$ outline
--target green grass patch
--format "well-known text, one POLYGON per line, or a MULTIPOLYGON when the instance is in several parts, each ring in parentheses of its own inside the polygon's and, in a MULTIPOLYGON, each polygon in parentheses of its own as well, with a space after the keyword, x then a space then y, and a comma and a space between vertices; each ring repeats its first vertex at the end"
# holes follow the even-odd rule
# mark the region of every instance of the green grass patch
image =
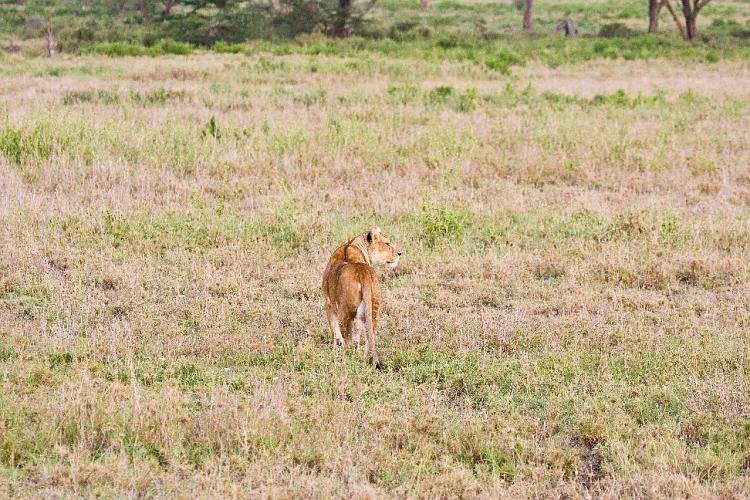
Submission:
POLYGON ((103 55, 111 57, 138 56, 184 55, 188 55, 192 53, 194 49, 192 45, 188 43, 165 39, 160 41, 151 47, 147 47, 126 42, 105 42, 93 44, 81 50, 85 53, 103 55))

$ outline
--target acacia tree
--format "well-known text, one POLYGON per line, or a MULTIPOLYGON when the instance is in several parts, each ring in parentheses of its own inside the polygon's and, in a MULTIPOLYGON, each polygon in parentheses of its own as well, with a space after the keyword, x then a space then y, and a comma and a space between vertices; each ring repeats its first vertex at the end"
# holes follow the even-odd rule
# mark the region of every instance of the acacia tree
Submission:
POLYGON ((335 37, 347 37, 353 34, 359 26, 366 15, 374 6, 377 0, 369 0, 358 15, 354 16, 352 12, 352 0, 339 0, 332 32, 335 37))
POLYGON ((649 22, 648 33, 654 33, 658 32, 658 17, 662 8, 666 7, 669 12, 682 36, 685 40, 692 41, 696 39, 698 35, 696 24, 697 16, 700 10, 708 4, 712 0, 681 0, 684 23, 680 20, 676 10, 672 5, 670 0, 649 0, 649 22))
POLYGON ((682 8, 685 19, 685 25, 684 36, 686 40, 692 41, 696 39, 698 34, 696 24, 697 16, 701 9, 707 5, 712 0, 691 0, 682 0, 682 8))

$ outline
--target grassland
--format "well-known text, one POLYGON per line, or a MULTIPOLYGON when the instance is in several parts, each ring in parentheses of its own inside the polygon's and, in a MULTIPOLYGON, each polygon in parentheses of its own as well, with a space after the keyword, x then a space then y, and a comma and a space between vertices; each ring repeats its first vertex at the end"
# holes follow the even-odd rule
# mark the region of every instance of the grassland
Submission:
POLYGON ((675 48, 670 58, 609 56, 594 49, 595 41, 553 41, 568 55, 580 49, 591 57, 552 60, 537 54, 488 42, 464 58, 470 48, 414 41, 384 49, 389 42, 358 40, 328 44, 314 39, 298 43, 254 44, 235 54, 113 58, 99 55, 67 55, 51 60, 6 54, 0 66, 0 497, 57 496, 494 497, 746 496, 750 488, 750 71, 742 48, 706 58, 711 46, 675 48), (398 270, 381 270, 384 300, 379 339, 385 370, 373 371, 360 352, 334 352, 317 287, 326 259, 336 245, 376 223, 405 252, 398 270))

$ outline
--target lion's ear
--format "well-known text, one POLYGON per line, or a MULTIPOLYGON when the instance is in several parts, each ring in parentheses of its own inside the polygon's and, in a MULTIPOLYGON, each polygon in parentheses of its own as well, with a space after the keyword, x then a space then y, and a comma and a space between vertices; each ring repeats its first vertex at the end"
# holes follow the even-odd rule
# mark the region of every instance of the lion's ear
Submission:
POLYGON ((381 233, 380 228, 376 226, 375 226, 371 228, 366 237, 368 242, 373 242, 371 241, 376 240, 380 237, 381 233))
POLYGON ((375 226, 370 229, 368 238, 376 239, 381 235, 381 231, 379 227, 375 226))

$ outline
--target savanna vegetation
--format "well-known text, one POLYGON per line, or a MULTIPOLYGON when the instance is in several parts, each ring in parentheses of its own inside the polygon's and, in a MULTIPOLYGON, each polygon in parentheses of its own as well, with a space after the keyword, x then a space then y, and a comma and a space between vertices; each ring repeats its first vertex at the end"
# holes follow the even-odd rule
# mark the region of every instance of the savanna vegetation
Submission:
POLYGON ((711 2, 697 18, 700 39, 686 44, 664 10, 658 35, 648 35, 647 1, 536 1, 531 33, 521 33, 522 11, 511 3, 434 2, 427 6, 380 0, 351 37, 333 39, 319 32, 206 41, 162 35, 182 22, 152 11, 147 24, 128 8, 84 16, 74 2, 19 1, 2 3, 2 44, 20 48, 0 56, 0 497, 642 497, 746 497, 750 487, 750 74, 747 32, 750 2, 711 2), (405 252, 397 270, 379 269, 384 294, 378 341, 384 370, 372 370, 362 352, 336 352, 322 309, 319 276, 336 245, 376 224, 405 252), (53 24, 62 52, 47 59, 36 26, 53 24), (578 37, 552 36, 556 23, 573 18, 578 37), (76 30, 90 23, 94 34, 74 45, 76 30))

